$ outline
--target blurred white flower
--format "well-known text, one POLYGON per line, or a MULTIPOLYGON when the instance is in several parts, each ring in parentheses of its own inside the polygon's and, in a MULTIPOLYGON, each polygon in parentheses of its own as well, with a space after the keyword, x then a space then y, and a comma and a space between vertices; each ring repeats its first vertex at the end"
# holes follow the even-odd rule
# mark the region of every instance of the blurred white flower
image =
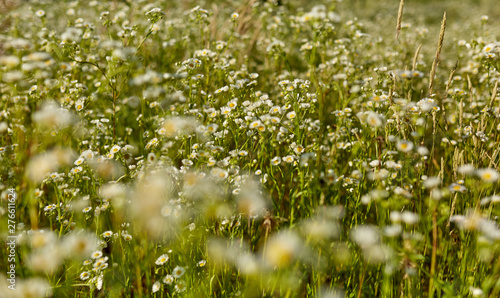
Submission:
POLYGON ((169 256, 166 254, 164 254, 159 257, 158 258, 155 262, 156 265, 162 265, 166 263, 169 259, 169 256))
POLYGON ((185 269, 184 268, 180 266, 176 266, 173 270, 172 272, 172 276, 177 279, 181 277, 182 277, 185 272, 185 269))
POLYGON ((399 140, 396 144, 396 146, 397 150, 398 150, 405 153, 410 152, 413 148, 413 143, 407 140, 399 140))
POLYGON ((74 159, 75 155, 73 151, 69 149, 58 147, 44 153, 39 154, 35 156, 30 159, 26 168, 26 174, 29 179, 36 183, 39 183, 51 173, 57 171, 61 166, 68 165, 72 164, 74 159))
POLYGON ((428 178, 424 180, 423 185, 426 189, 429 189, 437 187, 440 183, 440 179, 437 177, 428 177, 428 178))
POLYGON ((379 243, 380 239, 380 236, 378 231, 375 227, 368 225, 361 225, 354 227, 351 231, 350 237, 354 242, 363 248, 364 247, 369 247, 379 243))
POLYGON ((301 251, 303 246, 302 241, 296 233, 290 230, 285 230, 273 235, 272 235, 268 242, 264 253, 264 257, 265 263, 273 268, 276 267, 285 267, 293 263, 299 255, 301 251))
POLYGON ((61 129, 71 125, 77 120, 76 116, 71 112, 64 108, 61 108, 58 103, 48 101, 43 103, 40 110, 36 111, 32 114, 32 119, 34 123, 43 128, 49 128, 61 129))
POLYGON ((463 175, 470 175, 474 174, 475 170, 475 167, 473 165, 469 164, 465 164, 458 167, 458 173, 462 174, 463 175))
POLYGON ((67 235, 62 239, 61 246, 62 250, 67 257, 86 258, 91 255, 92 252, 97 250, 99 246, 97 237, 93 233, 83 230, 78 232, 74 231, 67 235))
POLYGON ((487 168, 483 169, 478 169, 476 172, 477 176, 484 182, 488 183, 492 183, 497 182, 500 176, 498 172, 495 170, 491 168, 487 168))
POLYGON ((152 293, 155 293, 160 290, 160 287, 161 285, 159 281, 158 281, 154 282, 154 283, 152 287, 152 293))
POLYGON ((171 117, 166 119, 163 123, 161 133, 162 134, 167 137, 174 137, 179 135, 188 134, 192 133, 199 125, 198 121, 193 117, 171 117))
POLYGON ((368 112, 368 116, 367 114, 366 119, 367 124, 373 127, 380 127, 383 123, 382 116, 377 113, 373 112, 368 112))

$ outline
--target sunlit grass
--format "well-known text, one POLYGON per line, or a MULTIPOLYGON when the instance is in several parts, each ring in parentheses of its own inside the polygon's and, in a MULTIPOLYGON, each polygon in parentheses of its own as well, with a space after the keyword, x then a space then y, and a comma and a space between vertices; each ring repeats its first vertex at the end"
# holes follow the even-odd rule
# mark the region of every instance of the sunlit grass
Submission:
MULTIPOLYGON (((356 11, 364 2, 334 1, 309 5, 296 1, 229 1, 220 2, 134 1, 33 3, 1 4, 0 33, 0 147, 2 219, 7 224, 9 189, 16 190, 16 291, 11 290, 4 270, 1 274, 1 297, 209 297, 318 297, 497 297, 500 290, 500 231, 498 227, 500 128, 500 107, 498 93, 500 43, 496 39, 497 19, 486 17, 488 3, 471 5, 471 13, 452 3, 449 13, 432 11, 427 19, 417 13, 429 4, 380 2, 381 12, 356 11), (479 16, 458 20, 453 17, 460 11, 479 16)), ((10 227, 1 223, 2 239, 8 239, 10 227)), ((1 254, 2 264, 11 264, 7 250, 1 254)))

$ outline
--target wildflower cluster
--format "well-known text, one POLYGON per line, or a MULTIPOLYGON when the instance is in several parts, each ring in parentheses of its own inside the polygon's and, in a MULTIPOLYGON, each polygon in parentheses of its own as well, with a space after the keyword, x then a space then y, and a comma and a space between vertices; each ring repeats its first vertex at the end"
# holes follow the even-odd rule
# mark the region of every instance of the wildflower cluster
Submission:
MULTIPOLYGON (((397 40, 374 23, 382 17, 352 16, 353 2, 336 0, 314 5, 299 5, 294 1, 235 1, 203 7, 167 1, 76 1, 54 4, 39 0, 4 8, 6 17, 0 23, 0 133, 1 201, 6 200, 8 188, 15 188, 19 195, 17 210, 19 281, 20 297, 107 296, 242 296, 417 296, 441 293, 451 296, 499 296, 498 282, 500 253, 499 202, 500 114, 498 90, 500 42, 495 39, 487 17, 469 21, 470 30, 477 35, 467 40, 443 19, 437 53, 433 34, 439 30, 422 23, 416 28, 398 19, 397 40)), ((0 296, 11 296, 2 273, 0 296)), ((8 212, 0 205, 0 215, 8 212)))

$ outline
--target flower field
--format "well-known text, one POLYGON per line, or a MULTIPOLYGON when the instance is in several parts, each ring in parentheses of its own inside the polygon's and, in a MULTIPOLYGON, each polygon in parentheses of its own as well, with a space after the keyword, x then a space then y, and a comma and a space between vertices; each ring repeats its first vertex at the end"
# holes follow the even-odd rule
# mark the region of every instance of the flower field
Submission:
POLYGON ((500 72, 500 9, 494 0, 432 1, 299 0, 71 1, 5 1, 0 1, 0 234, 5 247, 0 254, 0 297, 500 297, 500 72))

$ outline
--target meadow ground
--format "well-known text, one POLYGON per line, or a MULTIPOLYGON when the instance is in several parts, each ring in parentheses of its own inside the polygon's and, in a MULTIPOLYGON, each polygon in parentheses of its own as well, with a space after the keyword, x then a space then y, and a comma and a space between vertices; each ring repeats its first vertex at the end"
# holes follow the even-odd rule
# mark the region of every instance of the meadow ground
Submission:
POLYGON ((495 0, 431 1, 296 0, 148 1, 0 1, 0 147, 1 237, 5 247, 0 254, 0 297, 500 297, 500 233, 499 223, 500 129, 499 61, 500 8, 495 0))

